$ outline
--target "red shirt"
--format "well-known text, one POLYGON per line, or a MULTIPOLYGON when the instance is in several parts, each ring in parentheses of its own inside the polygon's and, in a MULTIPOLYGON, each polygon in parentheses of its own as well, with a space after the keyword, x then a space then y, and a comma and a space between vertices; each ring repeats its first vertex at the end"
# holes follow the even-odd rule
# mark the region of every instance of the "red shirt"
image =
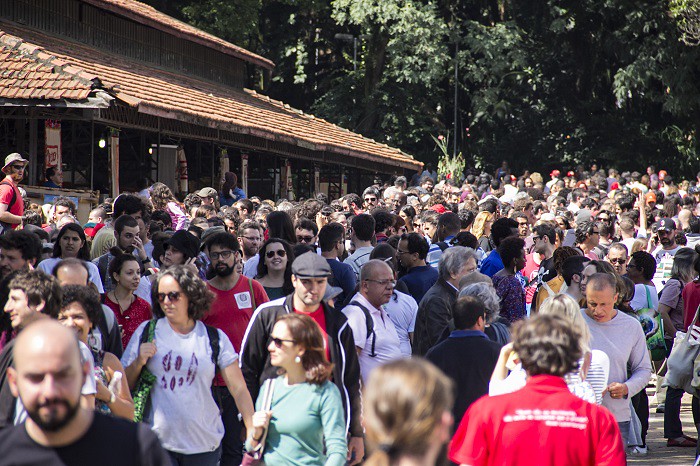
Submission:
MULTIPOLYGON (((24 212, 24 204, 22 196, 18 189, 17 185, 12 181, 10 177, 5 177, 0 184, 0 203, 8 205, 8 211, 13 214, 21 217, 24 212), (13 195, 13 190, 16 196, 14 204, 9 208, 13 195), (12 182, 12 187, 8 184, 12 182)), ((12 229, 16 229, 20 224, 9 224, 12 229)))
POLYGON ((476 401, 467 411, 449 447, 449 458, 456 463, 477 466, 502 466, 520 464, 529 464, 541 466, 575 466, 592 465, 625 466, 626 457, 617 423, 614 417, 606 408, 589 403, 571 394, 563 378, 545 375, 531 377, 524 388, 509 394, 491 397, 485 396, 476 401))
POLYGON ((686 331, 690 325, 700 304, 700 282, 696 281, 687 282, 682 291, 682 296, 684 303, 684 310, 683 314, 684 324, 684 331, 686 331))
POLYGON ((104 304, 113 310, 122 333, 122 344, 125 349, 137 327, 143 322, 152 318, 151 306, 146 301, 135 295, 135 299, 123 315, 118 304, 110 300, 107 294, 105 294, 104 304))
MULTIPOLYGON (((217 295, 211 306, 210 310, 201 321, 206 324, 222 330, 229 338, 236 352, 240 352, 242 342, 246 329, 254 311, 260 305, 269 301, 267 294, 261 284, 240 274, 239 280, 231 290, 219 290, 208 283, 208 288, 217 295), (251 299, 251 286, 254 299, 251 299)), ((220 375, 216 376, 215 386, 226 386, 220 375)))
POLYGON ((328 341, 328 337, 326 327, 326 320, 322 305, 320 305, 314 312, 310 313, 305 313, 298 310, 294 308, 294 312, 298 314, 303 314, 307 315, 313 319, 318 325, 322 331, 324 339, 324 346, 326 350, 326 355, 328 360, 330 361, 330 351, 328 341))

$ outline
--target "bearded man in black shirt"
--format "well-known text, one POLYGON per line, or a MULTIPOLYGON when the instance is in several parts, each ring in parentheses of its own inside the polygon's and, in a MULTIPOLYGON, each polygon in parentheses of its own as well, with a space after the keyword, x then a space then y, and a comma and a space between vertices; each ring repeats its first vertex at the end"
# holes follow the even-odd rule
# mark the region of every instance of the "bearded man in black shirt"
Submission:
POLYGON ((88 365, 81 360, 77 337, 73 332, 52 319, 44 318, 30 325, 19 334, 14 345, 14 367, 8 368, 9 383, 13 394, 21 399, 28 415, 25 423, 5 429, 0 433, 0 465, 78 465, 97 464, 101 466, 134 465, 152 466, 171 465, 170 460, 154 433, 144 424, 137 424, 103 415, 80 406, 81 388, 86 377, 94 377, 88 371, 88 365))

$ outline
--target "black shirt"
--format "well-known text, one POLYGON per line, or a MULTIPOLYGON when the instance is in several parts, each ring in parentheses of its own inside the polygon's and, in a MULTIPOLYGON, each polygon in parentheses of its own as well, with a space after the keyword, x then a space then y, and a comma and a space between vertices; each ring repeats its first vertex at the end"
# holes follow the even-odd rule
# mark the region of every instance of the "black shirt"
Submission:
POLYGON ((28 434, 24 424, 5 429, 0 432, 0 466, 11 465, 71 466, 76 465, 123 466, 170 466, 171 462, 168 455, 161 446, 156 436, 146 424, 136 423, 95 413, 93 421, 89 429, 82 438, 67 446, 54 448, 39 445, 28 434))

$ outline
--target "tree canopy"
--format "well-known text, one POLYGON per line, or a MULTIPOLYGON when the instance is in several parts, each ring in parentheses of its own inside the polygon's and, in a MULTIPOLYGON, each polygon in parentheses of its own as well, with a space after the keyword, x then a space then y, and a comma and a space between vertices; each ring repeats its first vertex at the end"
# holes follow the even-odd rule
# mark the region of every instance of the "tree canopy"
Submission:
POLYGON ((273 60, 277 65, 269 82, 252 75, 250 85, 260 87, 269 95, 379 141, 396 146, 426 162, 436 162, 439 152, 433 137, 450 132, 458 152, 463 152, 467 165, 490 169, 505 160, 516 169, 538 169, 594 163, 624 170, 642 169, 649 162, 687 175, 696 172, 699 158, 696 129, 699 116, 698 43, 700 39, 700 3, 696 0, 672 0, 668 3, 648 0, 539 0, 330 0, 148 0, 154 7, 273 60), (455 85, 457 89, 457 122, 454 117, 455 85))

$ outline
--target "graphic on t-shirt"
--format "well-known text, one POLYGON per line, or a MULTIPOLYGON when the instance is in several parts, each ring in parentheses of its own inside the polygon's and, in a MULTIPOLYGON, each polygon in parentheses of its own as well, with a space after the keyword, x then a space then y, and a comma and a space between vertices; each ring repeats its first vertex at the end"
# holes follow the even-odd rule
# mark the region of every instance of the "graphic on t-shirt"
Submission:
POLYGON ((241 293, 234 294, 237 305, 239 309, 248 309, 252 307, 252 302, 250 292, 246 291, 241 293))
POLYGON ((197 375, 198 363, 196 356, 192 352, 189 365, 186 371, 184 371, 183 364, 183 356, 177 355, 173 364, 173 353, 171 349, 162 359, 162 365, 166 374, 162 376, 160 381, 163 389, 169 388, 173 392, 175 388, 183 386, 185 384, 192 385, 197 375), (173 375, 168 374, 173 370, 173 375))
POLYGON ((544 422, 547 426, 552 427, 575 428, 573 429, 584 430, 588 427, 588 418, 584 416, 579 416, 575 411, 563 410, 517 409, 514 414, 506 414, 503 419, 504 423, 521 422, 544 422))

